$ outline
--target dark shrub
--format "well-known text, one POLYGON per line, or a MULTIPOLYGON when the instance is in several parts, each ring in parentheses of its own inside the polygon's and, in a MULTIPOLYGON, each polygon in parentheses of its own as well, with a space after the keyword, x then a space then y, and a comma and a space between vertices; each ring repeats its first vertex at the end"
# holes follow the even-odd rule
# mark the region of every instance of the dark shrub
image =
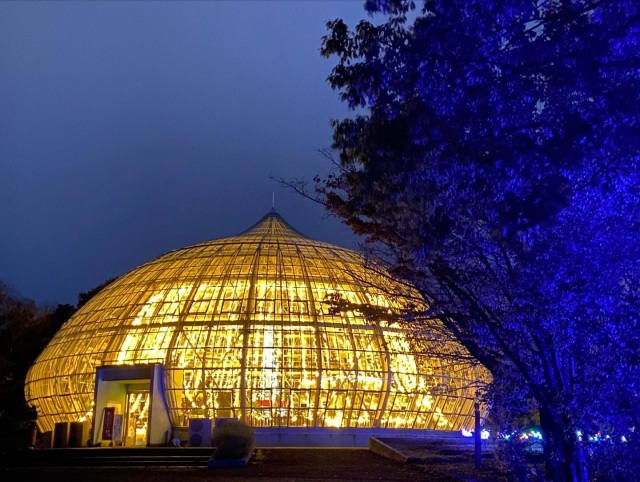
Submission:
POLYGON ((220 427, 215 429, 213 433, 213 444, 216 448, 213 458, 216 460, 240 459, 249 457, 253 450, 255 442, 255 438, 253 429, 240 421, 234 420, 227 422, 220 427))

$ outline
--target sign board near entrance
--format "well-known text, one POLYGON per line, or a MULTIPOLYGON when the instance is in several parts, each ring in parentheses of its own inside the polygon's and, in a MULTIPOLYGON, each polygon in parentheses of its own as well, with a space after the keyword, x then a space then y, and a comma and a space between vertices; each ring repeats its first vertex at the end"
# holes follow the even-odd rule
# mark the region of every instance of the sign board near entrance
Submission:
POLYGON ((113 440, 113 433, 115 413, 115 407, 105 407, 103 410, 103 419, 102 436, 102 440, 113 440))
POLYGON ((113 431, 112 430, 113 441, 122 441, 123 421, 123 415, 121 414, 115 414, 114 416, 113 431))

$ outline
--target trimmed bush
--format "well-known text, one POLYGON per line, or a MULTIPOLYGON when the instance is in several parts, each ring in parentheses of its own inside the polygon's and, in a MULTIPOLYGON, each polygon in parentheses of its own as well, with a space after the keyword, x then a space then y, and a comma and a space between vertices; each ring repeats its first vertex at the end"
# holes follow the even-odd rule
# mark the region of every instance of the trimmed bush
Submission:
POLYGON ((213 460, 221 460, 242 459, 249 458, 253 451, 255 442, 255 437, 253 429, 242 422, 237 420, 225 422, 221 427, 216 428, 213 433, 212 442, 216 449, 213 455, 213 460))

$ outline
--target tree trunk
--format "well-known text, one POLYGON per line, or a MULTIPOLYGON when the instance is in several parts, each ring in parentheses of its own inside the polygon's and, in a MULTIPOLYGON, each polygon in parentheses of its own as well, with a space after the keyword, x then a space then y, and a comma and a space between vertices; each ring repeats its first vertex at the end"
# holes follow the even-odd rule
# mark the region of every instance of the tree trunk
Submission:
POLYGON ((588 462, 585 448, 583 442, 578 442, 576 452, 576 465, 578 469, 579 479, 582 482, 588 482, 589 480, 588 462))
POLYGON ((545 479, 557 482, 564 482, 564 476, 557 456, 562 453, 561 446, 559 450, 556 431, 551 416, 546 408, 540 407, 540 419, 541 429, 543 436, 543 445, 545 468, 545 479))
POLYGON ((587 462, 584 449, 573 430, 556 422, 550 414, 548 409, 540 409, 540 416, 541 428, 543 435, 543 442, 545 465, 545 478, 554 482, 589 482, 587 462))

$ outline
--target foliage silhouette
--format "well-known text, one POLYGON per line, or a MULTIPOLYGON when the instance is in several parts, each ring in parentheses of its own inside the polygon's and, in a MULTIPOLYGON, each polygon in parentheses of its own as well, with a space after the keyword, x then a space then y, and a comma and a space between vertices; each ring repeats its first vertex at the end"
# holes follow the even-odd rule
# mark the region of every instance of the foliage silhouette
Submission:
POLYGON ((588 480, 590 467, 599 480, 622 480, 639 469, 634 457, 613 457, 611 453, 640 453, 635 428, 640 429, 640 393, 636 386, 640 373, 640 340, 638 300, 640 201, 640 111, 640 3, 630 0, 528 0, 492 2, 481 0, 425 0, 416 12, 414 2, 406 0, 367 0, 368 12, 386 14, 386 21, 377 25, 363 20, 352 31, 340 20, 329 21, 321 53, 338 61, 328 80, 344 102, 360 113, 352 118, 333 121, 334 135, 334 172, 324 179, 316 177, 315 195, 304 182, 290 182, 295 189, 325 204, 389 261, 396 273, 415 285, 430 305, 426 317, 438 316, 459 341, 494 374, 496 413, 510 415, 500 422, 507 428, 535 408, 543 430, 547 477, 557 481, 588 480), (606 444, 594 441, 597 433, 608 437, 606 444))

